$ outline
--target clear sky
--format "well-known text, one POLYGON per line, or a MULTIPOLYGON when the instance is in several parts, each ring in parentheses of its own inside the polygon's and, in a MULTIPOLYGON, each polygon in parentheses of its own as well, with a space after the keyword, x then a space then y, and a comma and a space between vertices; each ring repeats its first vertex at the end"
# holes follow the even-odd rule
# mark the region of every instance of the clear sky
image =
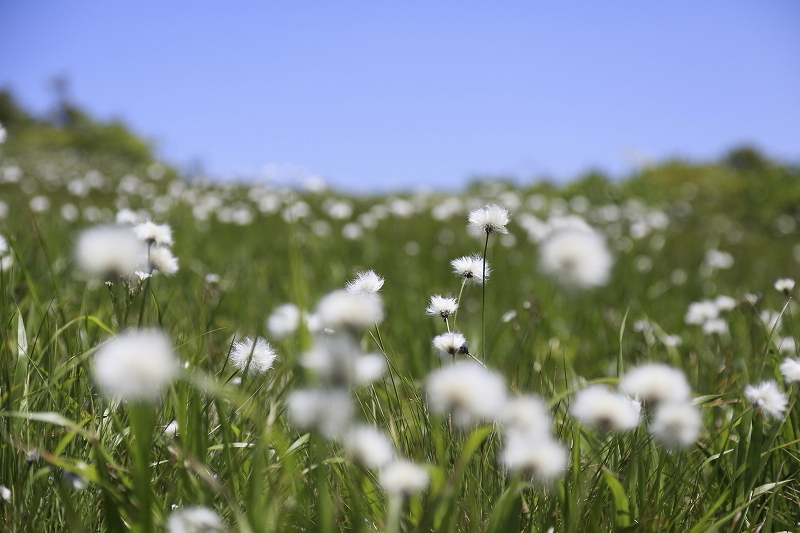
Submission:
POLYGON ((800 4, 797 0, 545 1, 372 1, 30 0, 0 0, 0 87, 10 88, 26 107, 41 113, 55 101, 49 82, 56 74, 69 76, 72 99, 100 118, 121 118, 156 145, 160 157, 183 168, 198 162, 213 175, 250 174, 317 175, 339 188, 362 191, 427 184, 439 188, 458 187, 475 174, 570 179, 594 167, 619 177, 642 163, 675 156, 714 160, 736 144, 752 143, 774 158, 800 163, 800 4))

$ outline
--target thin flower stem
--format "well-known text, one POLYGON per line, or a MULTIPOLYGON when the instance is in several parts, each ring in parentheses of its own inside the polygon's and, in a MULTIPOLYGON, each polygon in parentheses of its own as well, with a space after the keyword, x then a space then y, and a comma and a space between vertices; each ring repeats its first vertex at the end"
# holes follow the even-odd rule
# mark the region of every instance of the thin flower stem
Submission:
POLYGON ((481 322, 481 354, 484 360, 487 358, 486 352, 485 333, 485 297, 486 275, 486 258, 487 254, 489 237, 490 234, 487 230, 483 254, 483 262, 482 267, 483 269, 481 282, 482 292, 481 322))
POLYGON ((466 282, 467 282, 467 278, 462 278, 462 282, 457 300, 457 306, 455 312, 453 316, 454 320, 453 321, 453 329, 456 330, 458 312, 461 307, 461 299, 466 282))

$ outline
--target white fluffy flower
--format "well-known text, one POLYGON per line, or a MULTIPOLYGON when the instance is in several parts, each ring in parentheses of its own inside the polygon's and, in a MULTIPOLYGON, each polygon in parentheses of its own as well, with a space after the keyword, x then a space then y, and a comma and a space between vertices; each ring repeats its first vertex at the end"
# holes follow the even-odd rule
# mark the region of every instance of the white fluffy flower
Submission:
POLYGON ((249 374, 263 374, 272 367, 277 356, 276 352, 266 340, 260 337, 253 338, 247 337, 234 343, 229 356, 231 363, 237 368, 243 372, 246 368, 249 374))
POLYGON ((708 320, 703 324, 702 329, 704 334, 709 335, 722 335, 727 334, 729 330, 727 321, 722 318, 717 318, 708 320))
POLYGON ((95 382, 106 397, 132 401, 156 402, 160 397, 162 389, 179 374, 179 362, 173 353, 171 345, 166 335, 159 330, 132 330, 118 335, 105 343, 99 348, 93 359, 93 373, 95 382))
POLYGON ((703 324, 709 320, 716 319, 719 315, 720 308, 718 306, 714 301, 706 300, 698 302, 692 302, 689 306, 685 315, 684 320, 686 324, 699 325, 703 324))
POLYGON ((772 310, 762 310, 759 315, 761 321, 769 333, 780 330, 782 326, 782 317, 780 312, 772 310))
POLYGON ((684 373, 679 370, 664 364, 653 363, 643 365, 629 370, 622 378, 619 385, 620 392, 628 396, 643 401, 654 403, 667 402, 679 402, 688 400, 691 390, 684 373))
POLYGON ((381 301, 377 295, 366 295, 358 293, 350 293, 344 290, 338 290, 330 293, 320 300, 316 312, 323 326, 338 329, 363 330, 374 326, 383 320, 383 311, 381 301))
POLYGON ((352 458, 354 462, 366 468, 375 469, 382 467, 388 463, 393 459, 394 453, 392 444, 386 434, 373 427, 365 425, 357 425, 348 431, 343 440, 344 447, 346 451, 352 458))
POLYGON ((572 415, 585 425, 598 427, 603 430, 610 431, 622 431, 631 429, 637 426, 640 420, 641 404, 629 398, 615 393, 600 385, 595 385, 579 391, 571 408, 572 415))
POLYGON ((109 277, 130 277, 138 269, 143 268, 146 256, 146 247, 143 242, 138 239, 129 227, 113 225, 107 225, 90 228, 80 233, 77 239, 75 249, 75 257, 78 267, 90 276, 109 277))
POLYGON ((314 372, 320 377, 333 384, 346 386, 367 384, 379 379, 386 369, 386 358, 381 354, 370 354, 362 355, 357 343, 350 335, 336 333, 331 335, 323 334, 317 336, 314 344, 310 350, 302 355, 300 362, 302 366, 314 372))
POLYGON ((787 358, 780 364, 780 370, 786 383, 800 383, 800 360, 791 358, 787 358))
POLYGON ((777 418, 781 417, 785 410, 788 404, 788 400, 785 394, 780 391, 775 381, 769 380, 761 383, 755 386, 751 385, 747 386, 744 392, 746 399, 761 411, 767 415, 777 418))
POLYGON ((216 512, 209 508, 205 507, 187 507, 189 508, 179 509, 173 512, 168 519, 167 526, 169 533, 217 533, 223 531, 223 524, 216 512))
POLYGON ((652 423, 649 428, 650 433, 660 442, 671 448, 683 447, 688 446, 696 441, 702 428, 702 419, 698 408, 689 401, 683 402, 671 402, 660 404, 656 407, 652 423))
POLYGON ((488 204, 485 207, 473 210, 469 213, 468 218, 469 226, 480 230, 488 234, 496 232, 505 234, 509 232, 505 227, 509 221, 509 215, 507 210, 502 206, 495 204, 488 204))
POLYGON ((429 406, 432 412, 439 413, 451 412, 455 424, 464 426, 482 420, 493 420, 500 416, 506 400, 506 386, 502 376, 473 361, 465 361, 446 366, 429 374, 426 380, 426 388, 429 406))
POLYGON ((173 246, 172 229, 168 224, 156 224, 151 221, 146 221, 138 224, 134 227, 135 234, 140 239, 150 245, 158 245, 173 246))
POLYGON ((729 296, 724 295, 720 295, 715 298, 714 303, 717 308, 720 312, 730 311, 736 308, 738 302, 733 298, 729 296))
POLYGON ((430 298, 430 303, 426 310, 426 314, 433 317, 439 317, 445 320, 450 316, 455 313, 458 307, 458 304, 455 298, 449 297, 443 297, 439 295, 432 295, 430 298))
POLYGON ((162 246, 156 246, 151 248, 149 252, 150 264, 150 269, 158 271, 167 275, 171 275, 177 272, 179 267, 177 258, 174 256, 169 248, 162 246))
POLYGON ((451 265, 455 274, 460 277, 470 282, 477 284, 483 283, 491 274, 491 269, 489 263, 487 262, 484 270, 484 263, 483 258, 479 255, 475 254, 455 259, 451 261, 451 265))
POLYGON ((776 343, 778 346, 779 352, 783 355, 797 355, 797 346, 793 337, 784 337, 777 340, 776 343))
POLYGON ((287 303, 279 306, 272 313, 267 320, 267 328, 272 336, 279 339, 292 334, 298 329, 302 315, 300 309, 295 305, 291 303, 287 303))
POLYGON ((379 476, 379 480, 381 485, 387 493, 403 495, 407 496, 418 492, 426 488, 430 480, 428 472, 423 466, 401 459, 390 463, 381 470, 379 476))
POLYGON ((361 294, 375 294, 381 289, 384 284, 384 279, 371 270, 363 272, 358 272, 355 279, 347 283, 345 288, 347 292, 361 294))
POLYGON ((530 395, 526 395, 510 399, 504 406, 500 418, 507 431, 514 431, 533 435, 548 436, 552 422, 549 410, 544 402, 541 398, 530 395))
POLYGON ((448 332, 435 336, 432 342, 433 345, 439 353, 440 357, 443 357, 449 355, 453 357, 456 355, 465 355, 469 354, 466 338, 461 333, 455 332, 448 332))
POLYGON ((613 260, 604 239, 600 234, 593 230, 566 229, 554 233, 541 244, 540 253, 540 266, 545 273, 554 276, 563 284, 585 288, 595 287, 605 285, 608 281, 613 260))
POLYGON ((302 429, 312 429, 317 431, 327 438, 340 437, 351 421, 353 410, 352 400, 346 392, 339 390, 309 389, 300 389, 290 393, 287 398, 287 414, 292 423, 302 429))
POLYGON ((511 471, 518 471, 529 478, 547 482, 555 479, 563 474, 567 466, 568 454, 565 447, 548 436, 537 437, 521 433, 513 432, 506 435, 504 445, 500 455, 500 462, 511 471))
POLYGON ((163 428, 163 435, 169 438, 173 438, 178 435, 179 427, 177 421, 173 420, 163 428))
POLYGON ((787 278, 782 278, 784 279, 779 279, 775 282, 774 287, 777 291, 781 292, 787 295, 792 291, 795 285, 795 280, 787 278))

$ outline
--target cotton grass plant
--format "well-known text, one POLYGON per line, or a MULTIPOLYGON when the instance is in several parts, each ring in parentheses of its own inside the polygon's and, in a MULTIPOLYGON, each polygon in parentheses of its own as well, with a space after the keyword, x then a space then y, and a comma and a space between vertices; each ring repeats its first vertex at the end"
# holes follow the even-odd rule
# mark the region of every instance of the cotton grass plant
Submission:
POLYGON ((6 531, 360 531, 567 532, 594 531, 740 532, 796 530, 800 473, 797 354, 793 286, 775 283, 790 271, 792 245, 773 237, 772 218, 763 233, 726 221, 682 196, 657 198, 635 183, 579 192, 518 189, 496 184, 447 197, 427 193, 369 198, 338 198, 336 193, 261 186, 224 186, 159 177, 158 167, 93 166, 64 154, 39 154, 64 172, 50 174, 28 160, 1 158, 3 257, 13 257, 0 272, 0 316, 5 324, 0 375, 0 507, 6 531), (48 210, 17 209, 52 189, 48 210), (726 333, 703 334, 704 324, 724 319, 726 333), (481 236, 482 252, 468 234, 471 229, 481 236), (733 245, 739 226, 747 233, 733 245))

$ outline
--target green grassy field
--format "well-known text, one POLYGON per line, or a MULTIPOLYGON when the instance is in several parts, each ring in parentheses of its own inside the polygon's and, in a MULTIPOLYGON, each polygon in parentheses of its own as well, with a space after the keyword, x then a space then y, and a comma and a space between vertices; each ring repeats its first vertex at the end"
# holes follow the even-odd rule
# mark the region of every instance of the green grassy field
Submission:
MULTIPOLYGON (((97 145, 96 124, 55 127, 11 117, 6 143, 0 146, 0 220, 6 246, 0 248, 0 317, 5 328, 0 349, 0 473, 3 531, 508 531, 557 532, 610 531, 693 532, 796 531, 800 520, 800 415, 796 406, 798 369, 781 364, 797 356, 794 290, 775 290, 776 279, 799 277, 800 171, 743 149, 710 164, 663 163, 617 182, 592 173, 560 188, 543 182, 524 186, 486 179, 452 195, 427 191, 366 197, 269 185, 219 184, 182 180, 126 138, 110 147, 97 145), (179 269, 175 274, 88 276, 76 259, 76 240, 84 229, 115 222, 119 212, 171 226, 179 269), (645 397, 636 427, 614 430, 621 407, 608 407, 594 422, 575 405, 580 393, 595 384, 615 392, 623 376, 644 363, 664 363, 684 374, 690 390, 683 402, 698 409, 702 428, 694 435, 690 416, 663 426, 664 399, 645 397), (600 237, 613 259, 607 278, 590 287, 575 286, 569 260, 551 274, 541 265, 547 243, 567 227, 600 237), (260 374, 253 360, 239 369, 230 357, 244 337, 264 337, 278 354, 271 368, 260 374), (163 368, 155 359, 159 347, 132 348, 134 362, 116 362, 114 346, 130 346, 130 331, 162 331, 169 343, 163 368), (468 213, 496 203, 509 211, 508 234, 468 229, 468 213), (492 271, 485 284, 466 282, 453 273, 452 259, 483 253, 492 271), (531 394, 546 406, 517 409, 542 426, 535 440, 514 433, 513 399, 531 394), (377 294, 352 301, 338 292, 359 273, 370 270, 385 280, 377 294), (308 320, 284 337, 266 323, 275 309, 292 302, 308 320), (431 341, 449 329, 463 333, 469 353, 439 356, 431 341), (425 315, 433 294, 457 298, 458 313, 446 321, 425 315), (114 395, 144 377, 155 376, 146 401, 114 395), (97 354, 107 354, 118 382, 116 388, 106 385, 97 354), (466 363, 468 370, 439 389, 433 377, 466 363), (744 389, 771 380, 780 392, 757 397, 744 389), (187 509, 199 506, 213 510, 205 530, 187 509), (382 432, 367 439, 350 434, 363 424, 382 432), (694 321, 689 305, 705 301, 705 315, 694 321), (317 394, 317 404, 297 392, 317 394)), ((594 267, 598 254, 579 244, 576 258, 594 267)), ((674 394, 679 387, 659 373, 653 386, 674 394)))

